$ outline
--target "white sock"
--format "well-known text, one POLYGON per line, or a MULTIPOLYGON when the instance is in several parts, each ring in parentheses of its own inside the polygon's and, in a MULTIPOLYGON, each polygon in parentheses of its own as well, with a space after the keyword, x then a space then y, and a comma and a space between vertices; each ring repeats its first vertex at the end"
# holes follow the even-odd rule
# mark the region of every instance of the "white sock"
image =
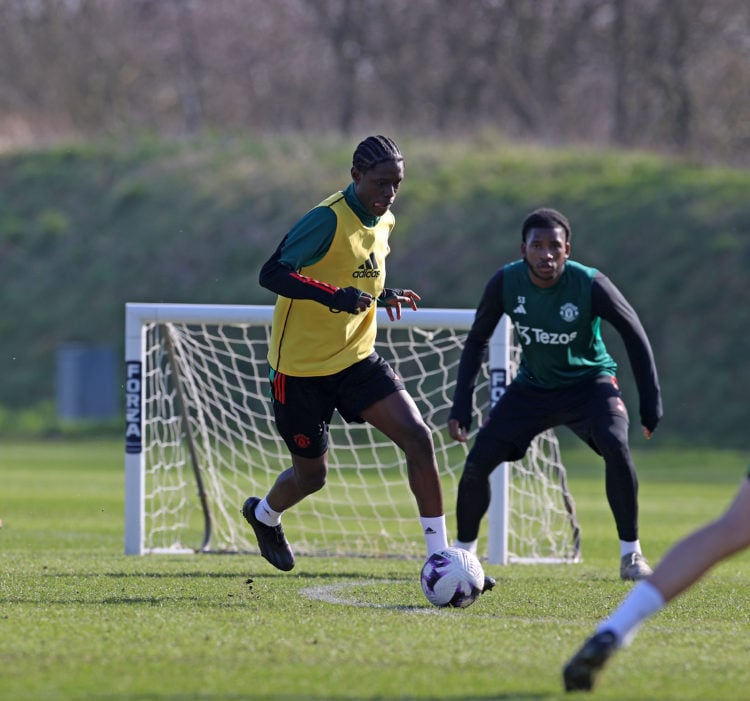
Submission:
POLYGON ((265 497, 256 505, 255 516, 260 522, 272 527, 278 525, 281 520, 281 513, 274 510, 269 506, 265 497))
POLYGON ((448 548, 445 515, 437 517, 420 517, 420 519, 427 549, 428 556, 435 552, 448 548))
POLYGON ((454 543, 454 547, 466 550, 475 555, 476 555, 478 546, 478 539, 468 542, 464 542, 457 540, 454 543))
POLYGON ((620 540, 620 545, 621 557, 629 554, 634 552, 640 554, 642 554, 641 546, 639 540, 633 541, 632 542, 620 540))
POLYGON ((649 617, 663 608, 665 604, 664 597, 658 589, 647 581, 641 581, 636 584, 628 595, 609 617, 599 624, 597 632, 607 630, 613 632, 618 639, 620 646, 626 646, 631 642, 641 624, 649 617))

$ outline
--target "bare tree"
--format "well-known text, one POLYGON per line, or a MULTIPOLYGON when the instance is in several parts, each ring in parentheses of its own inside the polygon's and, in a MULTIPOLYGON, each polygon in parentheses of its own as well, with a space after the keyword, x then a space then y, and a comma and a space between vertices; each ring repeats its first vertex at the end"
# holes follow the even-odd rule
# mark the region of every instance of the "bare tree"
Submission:
POLYGON ((202 93, 201 87, 202 81, 202 68, 199 48, 194 23, 193 12, 191 8, 191 0, 173 0, 176 7, 183 69, 183 93, 182 98, 186 129, 192 133, 198 131, 201 127, 203 122, 202 93))
POLYGON ((628 89, 627 81, 630 70, 630 63, 629 54, 630 44, 627 39, 629 27, 627 13, 626 0, 613 0, 612 42, 613 58, 613 118, 612 137, 615 143, 622 146, 627 146, 630 142, 630 124, 627 95, 628 89))
POLYGON ((0 138, 22 125, 30 132, 88 136, 127 134, 145 129, 166 134, 192 133, 204 129, 223 130, 343 132, 376 128, 422 133, 464 134, 488 126, 511 137, 563 143, 570 141, 659 149, 746 164, 750 161, 750 5, 744 0, 577 0, 387 0, 105 0, 0 0, 0 138))

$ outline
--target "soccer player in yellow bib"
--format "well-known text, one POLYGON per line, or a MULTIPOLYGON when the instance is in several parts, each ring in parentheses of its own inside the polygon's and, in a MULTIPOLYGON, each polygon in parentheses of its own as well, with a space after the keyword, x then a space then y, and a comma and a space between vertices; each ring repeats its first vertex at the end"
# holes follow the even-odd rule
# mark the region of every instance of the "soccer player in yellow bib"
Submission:
POLYGON ((399 377, 374 350, 376 331, 376 304, 384 305, 391 320, 400 318, 403 305, 415 310, 421 297, 410 289, 385 288, 386 259, 390 251, 389 240, 395 221, 391 208, 404 177, 404 157, 390 137, 370 136, 358 144, 354 153, 349 187, 324 199, 294 224, 260 272, 260 284, 277 294, 268 356, 275 423, 291 454, 291 466, 282 471, 265 497, 249 496, 241 511, 256 533, 261 554, 277 568, 286 572, 294 567, 294 555, 281 526, 282 513, 324 486, 327 476, 329 423, 336 409, 347 422, 368 422, 387 436, 405 453, 409 484, 416 500, 428 555, 447 547, 443 499, 431 432, 399 377))

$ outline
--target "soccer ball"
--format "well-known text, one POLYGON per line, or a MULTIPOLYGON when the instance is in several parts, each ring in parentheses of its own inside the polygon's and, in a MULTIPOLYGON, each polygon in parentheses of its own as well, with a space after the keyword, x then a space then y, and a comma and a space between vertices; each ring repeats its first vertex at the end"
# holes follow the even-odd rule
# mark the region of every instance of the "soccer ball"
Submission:
POLYGON ((434 605, 440 607, 469 607, 479 596, 484 588, 485 576, 482 566, 476 556, 463 549, 450 547, 430 555, 421 569, 421 587, 427 599, 434 605))

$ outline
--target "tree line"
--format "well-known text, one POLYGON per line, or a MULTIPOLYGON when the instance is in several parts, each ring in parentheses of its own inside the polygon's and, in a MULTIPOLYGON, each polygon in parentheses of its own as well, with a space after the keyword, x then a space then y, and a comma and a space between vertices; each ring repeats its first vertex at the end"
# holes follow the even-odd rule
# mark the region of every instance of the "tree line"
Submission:
POLYGON ((510 140, 656 150, 702 160, 748 166, 750 159, 750 3, 742 0, 468 0, 103 0, 0 0, 0 146, 59 139, 121 137, 146 131, 168 136, 205 131, 265 133, 300 132, 360 135, 373 131, 454 136, 496 129, 510 140))

